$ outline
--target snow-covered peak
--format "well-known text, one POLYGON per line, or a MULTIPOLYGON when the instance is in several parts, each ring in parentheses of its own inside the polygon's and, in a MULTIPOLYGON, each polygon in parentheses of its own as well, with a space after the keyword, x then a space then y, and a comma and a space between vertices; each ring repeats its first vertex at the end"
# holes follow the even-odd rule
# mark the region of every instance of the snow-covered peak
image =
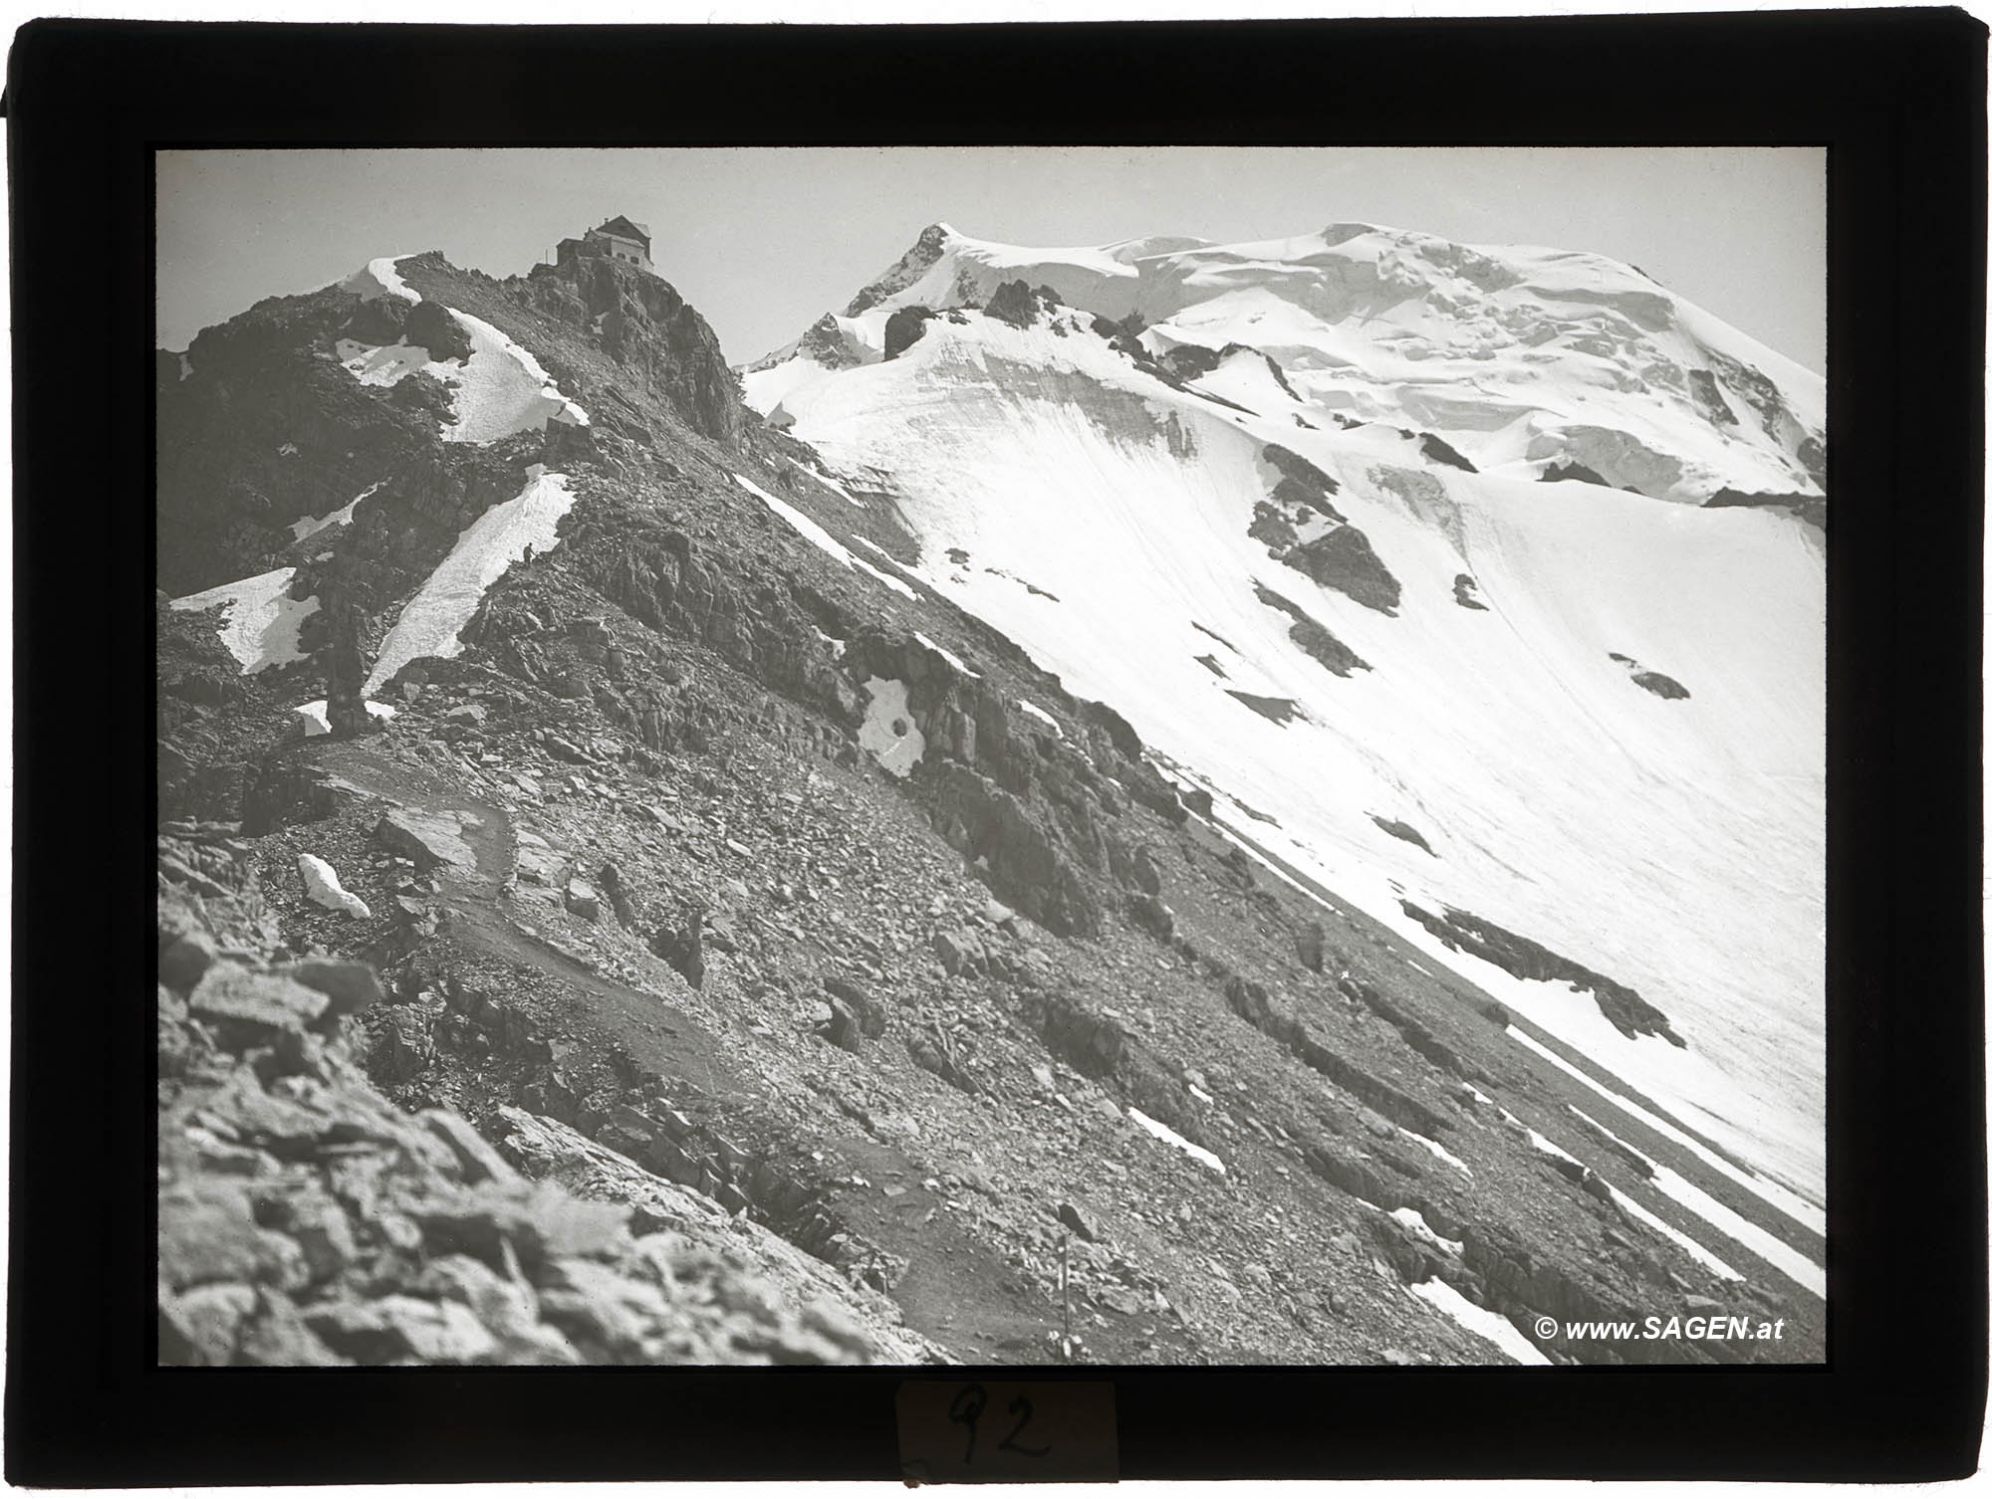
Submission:
POLYGON ((1201 242, 1178 238, 1150 237, 1101 246, 1034 248, 971 237, 942 222, 926 227, 906 254, 855 296, 841 317, 854 321, 914 304, 934 309, 982 304, 1001 283, 1021 279, 1034 287, 1047 284, 1066 302, 1109 316, 1124 316, 1131 308, 1140 276, 1136 263, 1144 257, 1170 250, 1190 249, 1201 242))
POLYGON ((886 324, 899 310, 982 308, 1005 283, 1048 288, 1061 303, 1120 324, 1138 317, 1147 354, 1222 355, 1236 345, 1268 356, 1279 369, 1278 387, 1313 424, 1366 422, 1433 433, 1479 469, 1533 479, 1584 478, 1641 495, 1689 503, 1768 496, 1816 499, 1824 495, 1824 385, 1820 377, 1662 287, 1639 268, 1590 252, 1521 245, 1477 246, 1388 226, 1343 221, 1295 237, 1216 244, 1160 235, 1097 246, 1034 248, 969 237, 944 222, 928 226, 900 260, 795 344, 750 367, 749 401, 769 413, 817 375, 887 358, 886 324))

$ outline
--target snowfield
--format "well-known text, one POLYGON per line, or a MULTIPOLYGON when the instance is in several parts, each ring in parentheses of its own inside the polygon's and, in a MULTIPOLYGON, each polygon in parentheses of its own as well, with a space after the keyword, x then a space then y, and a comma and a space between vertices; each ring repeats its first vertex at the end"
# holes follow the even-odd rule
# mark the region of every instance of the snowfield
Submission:
MULTIPOLYGON (((443 436, 451 441, 487 444, 523 431, 543 429, 550 420, 583 427, 590 423, 584 410, 562 394, 534 355, 489 323, 453 309, 446 309, 468 337, 472 351, 467 361, 436 361, 426 348, 404 342, 380 347, 345 338, 335 345, 339 362, 363 384, 390 387, 413 373, 425 373, 453 387, 455 420, 444 425, 443 436)), ((398 274, 395 263, 406 256, 377 259, 339 285, 366 298, 392 297, 417 303, 422 299, 398 274)))
POLYGON ((383 643, 364 690, 369 696, 412 660, 427 656, 452 658, 464 649, 458 635, 474 614, 489 587, 530 549, 542 554, 558 545, 557 525, 575 502, 564 476, 533 464, 527 485, 516 497, 492 507, 463 530, 451 552, 407 603, 383 643))
POLYGON ((1577 463, 1612 483, 1695 504, 1726 487, 1749 493, 1820 494, 1819 482, 1798 454, 1806 441, 1824 441, 1824 379, 1670 293, 1635 268, 1600 256, 1531 246, 1466 246, 1412 231, 1348 223, 1286 239, 1222 245, 1162 236, 1094 248, 1034 249, 974 239, 941 223, 838 316, 834 353, 800 344, 749 366, 742 381, 755 408, 798 420, 814 386, 846 365, 881 361, 886 320, 899 308, 980 306, 1000 283, 1020 279, 1094 315, 1143 319, 1142 345, 1158 355, 1181 345, 1231 353, 1192 386, 1266 414, 1296 411, 1437 432, 1481 469, 1534 479, 1554 464, 1577 463))
POLYGON ((457 422, 443 433, 448 440, 484 444, 524 431, 541 429, 551 420, 570 425, 588 426, 588 418, 578 405, 563 397, 535 357, 493 326, 467 314, 452 310, 451 314, 469 335, 473 353, 461 367, 456 398, 457 422))
POLYGON ((218 637, 240 664, 243 674, 253 674, 271 666, 303 661, 307 655, 298 647, 302 622, 320 608, 318 598, 292 599, 287 594, 297 569, 286 567, 173 600, 170 607, 181 612, 202 612, 217 608, 224 610, 218 637))
MULTIPOLYGON (((1803 1222, 1823 1218, 1824 556, 1819 532, 1781 512, 1693 504, 1713 487, 1817 492, 1795 455, 1822 416, 1820 382, 1621 265, 1557 251, 1479 251, 1364 225, 1286 241, 1090 259, 1062 251, 1000 256, 940 237, 933 257, 851 320, 860 361, 832 369, 799 352, 744 377, 751 401, 777 400, 835 472, 886 475, 921 549, 918 578, 1012 638, 1078 696, 1110 702, 1183 783, 1211 790, 1220 825, 1399 933, 1431 964, 1467 977, 1680 1121, 1679 1132, 1747 1162, 1750 1190, 1803 1222), (1363 537, 1401 593, 1386 611, 1279 560, 1251 530, 1280 479, 1268 445, 1293 453, 1334 485, 1327 504, 1363 537), (1635 988, 1688 1044, 1617 1031, 1588 992, 1523 980, 1443 944, 1402 908, 1470 911, 1635 988), (1023 266, 1071 300, 1111 283, 1108 301, 1019 328, 974 310, 936 319, 896 358, 862 357, 890 310, 1023 266), (1280 356, 1295 400, 1256 354, 1232 353, 1187 387, 1165 383, 1090 331, 1090 316, 1126 293, 1151 321, 1143 345, 1239 343, 1280 356), (1549 461, 1581 457, 1602 477, 1646 476, 1649 493, 1582 480, 1539 481, 1549 461), (1669 699, 1640 687, 1616 655, 1675 680, 1689 695, 1669 699), (1321 659, 1319 631, 1360 661, 1336 671, 1321 659), (1428 431, 1486 472, 1433 458, 1428 431), (1694 388, 1718 393, 1733 423, 1706 414, 1694 388), (1378 825, 1408 825, 1431 852, 1378 825)), ((1301 540, 1341 527, 1318 510, 1289 513, 1301 540)))

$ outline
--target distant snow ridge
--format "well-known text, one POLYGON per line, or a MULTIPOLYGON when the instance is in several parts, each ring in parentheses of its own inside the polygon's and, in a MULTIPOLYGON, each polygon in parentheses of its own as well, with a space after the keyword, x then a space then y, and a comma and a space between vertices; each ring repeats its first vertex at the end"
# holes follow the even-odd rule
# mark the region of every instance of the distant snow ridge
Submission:
POLYGON ((1208 367, 1194 387, 1265 416, 1312 409, 1312 418, 1385 423, 1437 433, 1476 467, 1534 479, 1572 468, 1644 494, 1698 504, 1718 493, 1819 495, 1823 478, 1824 386, 1821 377, 1663 289, 1634 268, 1601 256, 1525 246, 1475 247, 1409 231, 1352 223, 1284 239, 1220 245, 1163 236, 1096 247, 1036 249, 977 240, 937 223, 898 264, 794 344, 749 366, 742 380, 751 405, 801 420, 810 385, 839 370, 884 360, 886 320, 901 307, 980 308, 1005 281, 1047 286, 1066 304, 1114 321, 1141 319, 1140 346, 1157 358, 1187 347, 1208 367))
POLYGON ((225 611, 218 637, 247 675, 307 658, 298 645, 302 622, 320 608, 315 596, 296 601, 287 595, 297 569, 286 567, 173 600, 171 608, 185 612, 200 612, 219 607, 225 611))
POLYGON ((575 502, 564 475, 546 472, 544 465, 532 465, 526 487, 515 497, 490 508, 462 532, 452 551, 409 600, 385 640, 363 691, 369 695, 413 660, 422 657, 452 658, 462 653, 461 630, 471 619, 490 586, 529 549, 542 554, 558 545, 557 525, 575 502))

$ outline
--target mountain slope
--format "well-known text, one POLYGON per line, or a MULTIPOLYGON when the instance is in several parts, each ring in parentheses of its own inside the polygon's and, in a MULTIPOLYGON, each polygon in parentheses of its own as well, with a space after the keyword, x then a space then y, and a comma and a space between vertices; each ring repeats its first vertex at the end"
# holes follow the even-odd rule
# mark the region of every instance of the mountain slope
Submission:
MULTIPOLYGON (((911 1346, 969 1362, 1548 1362, 1813 1359, 1823 1350, 1822 1240, 1635 1090, 1600 1099, 1578 1052, 1433 959, 1424 927, 1266 866, 1262 825, 1129 721, 1147 702, 1111 669, 1048 671, 1027 613, 1006 627, 949 569, 1043 605, 1059 591, 1018 564, 1003 579, 912 539, 901 480, 821 453, 754 414, 701 318, 658 276, 588 260, 499 282, 430 254, 380 260, 342 286, 260 305, 159 361, 161 811, 183 835, 225 839, 270 901, 272 952, 350 952, 379 970, 381 997, 331 1027, 396 1106, 451 1111, 500 1144, 551 1139, 639 1208, 665 1177, 895 1305, 911 1346), (1788 1342, 1528 1341, 1540 1316, 1609 1318, 1679 1301, 1789 1327, 1788 1342)), ((852 377, 893 377, 959 339, 1018 335, 985 393, 955 372, 959 412, 1035 410, 1018 380, 1070 402, 1067 453, 1101 465, 1087 504, 1128 505, 1124 467, 1229 504, 1244 460, 1277 498, 1234 515, 1263 555, 1236 616, 1228 526, 1213 529, 1202 583, 1178 539, 1153 547, 1156 573, 1227 609, 1196 638, 1244 696, 1215 703, 1270 736, 1298 732, 1295 663, 1331 686, 1386 680, 1396 657, 1307 592, 1327 578, 1385 625, 1421 620, 1427 590, 1383 516, 1331 522, 1330 455, 1269 448, 1122 331, 1108 335, 998 279, 980 311, 901 319, 893 360, 848 365, 852 377), (1113 387, 1100 360, 1120 361, 1154 386, 1113 387)), ((1585 979, 1584 1004, 1661 1046, 1673 1016, 1567 954, 1455 922, 1453 940, 1585 979)), ((344 1317, 354 1271, 283 1289, 307 1319, 344 1317)), ((1687 671, 1639 634, 1618 685, 1661 708, 1635 675, 1687 671)), ((1461 837, 1397 797, 1367 806, 1405 834, 1461 837)), ((1368 428, 1351 434, 1410 472, 1427 445, 1368 428)), ((214 877, 162 848, 162 879, 198 892, 214 877)), ((1213 378, 1256 379, 1236 353, 1213 378)), ((1783 518, 1710 510, 1731 526, 1783 518)), ((983 458, 1010 440, 985 422, 983 458)))
MULTIPOLYGON (((1609 361, 1577 336, 1507 326, 1505 297, 1589 299, 1660 327, 1610 356, 1658 361, 1685 341, 1723 361, 1746 342, 1652 286, 1628 303, 1634 271, 1534 250, 1504 260, 1427 239, 1348 227, 1293 242, 1185 250, 1136 260, 1137 302, 1162 318, 1139 335, 1035 295, 1023 327, 999 309, 942 308, 894 358, 814 371, 803 352, 744 381, 838 470, 888 492, 918 548, 918 576, 1020 642, 1075 690, 1111 701, 1234 828, 1472 978, 1815 1204, 1780 1203, 1815 1219, 1823 1187, 1823 551, 1817 528, 1764 509, 1685 506, 1578 479, 1538 482, 1534 440, 1579 404, 1608 409, 1617 454, 1689 453, 1668 492, 1769 481, 1806 486, 1780 418, 1741 436, 1664 389, 1599 391, 1609 361), (1452 948, 1416 914, 1450 906, 1522 934, 1643 995, 1688 1046, 1563 983, 1526 981, 1452 948), (1229 352, 1187 365, 1148 355, 1194 329, 1229 352), (1449 284, 1485 289, 1480 311, 1441 321, 1449 284), (1527 391, 1504 433, 1480 425, 1501 392, 1527 391), (1412 414, 1445 435, 1382 424, 1412 414)), ((930 230, 928 272, 868 310, 981 282, 953 266, 988 254, 930 230)), ((1796 377, 1758 400, 1772 414, 1811 411, 1818 392, 1796 377)), ((1003 257, 1054 279, 1073 252, 1003 257)), ((1599 447, 1568 444, 1557 461, 1601 460, 1599 447)))

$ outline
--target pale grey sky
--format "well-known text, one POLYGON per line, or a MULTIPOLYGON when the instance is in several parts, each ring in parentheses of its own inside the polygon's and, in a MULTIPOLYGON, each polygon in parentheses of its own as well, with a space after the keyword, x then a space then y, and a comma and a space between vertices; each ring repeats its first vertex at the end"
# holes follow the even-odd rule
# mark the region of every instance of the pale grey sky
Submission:
POLYGON ((1815 371, 1825 367, 1825 151, 1811 148, 978 148, 244 151, 172 152, 158 156, 158 343, 173 349, 264 297, 322 287, 377 256, 440 249, 453 263, 501 277, 525 271, 559 239, 619 212, 652 226, 656 268, 712 322, 730 361, 746 361, 788 341, 898 258, 926 224, 944 220, 970 236, 1041 246, 1096 244, 1162 232, 1227 242, 1307 233, 1333 222, 1365 221, 1431 232, 1472 244, 1524 243, 1593 251, 1635 263, 1662 283, 1815 371))

